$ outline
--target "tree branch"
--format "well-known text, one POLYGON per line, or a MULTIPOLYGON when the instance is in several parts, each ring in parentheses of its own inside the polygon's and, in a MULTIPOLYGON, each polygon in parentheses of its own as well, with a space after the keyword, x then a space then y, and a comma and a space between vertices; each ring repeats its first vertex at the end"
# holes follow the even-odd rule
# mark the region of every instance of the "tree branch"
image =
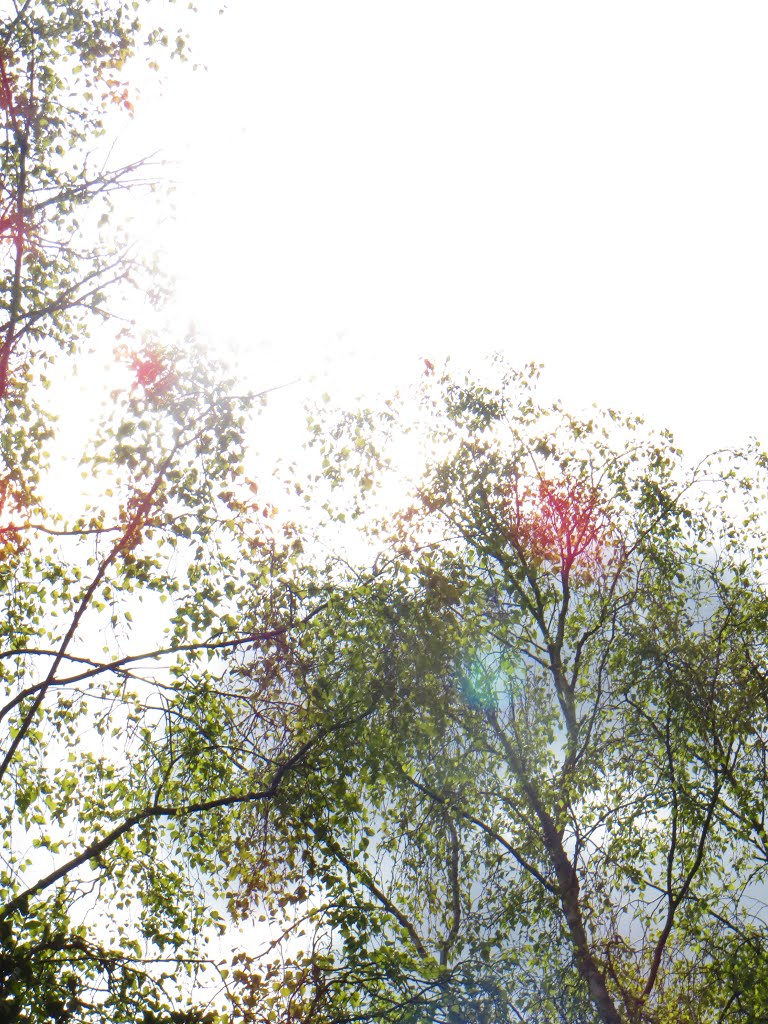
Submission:
POLYGON ((267 800, 275 796, 284 777, 305 759, 310 752, 330 735, 354 723, 360 716, 356 719, 346 720, 328 728, 312 739, 305 741, 291 757, 277 768, 270 783, 264 789, 235 794, 189 804, 167 806, 156 804, 146 807, 129 816, 103 837, 92 841, 78 854, 5 904, 0 910, 0 920, 26 906, 31 898, 44 891, 89 861, 98 857, 124 835, 143 822, 151 820, 181 818, 204 813, 214 810, 267 800))
POLYGON ((18 729, 0 766, 0 780, 4 776, 20 744, 25 737, 38 710, 50 686, 54 681, 56 672, 70 643, 74 637, 84 614, 104 579, 109 568, 137 534, 148 515, 154 498, 181 445, 180 434, 173 447, 161 465, 150 489, 140 502, 136 512, 129 522, 122 536, 114 545, 102 562, 80 601, 46 678, 37 693, 18 729))

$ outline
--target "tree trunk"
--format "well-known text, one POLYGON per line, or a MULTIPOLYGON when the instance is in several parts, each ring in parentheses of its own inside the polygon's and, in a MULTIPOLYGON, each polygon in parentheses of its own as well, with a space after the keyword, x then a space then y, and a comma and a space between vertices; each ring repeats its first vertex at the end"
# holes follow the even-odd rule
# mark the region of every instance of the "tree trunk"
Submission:
POLYGON ((590 996, 603 1024, 622 1024, 622 1019, 608 990, 604 975, 592 954, 583 921, 579 899, 579 885, 576 871, 563 848, 561 840, 553 821, 546 815, 547 820, 543 821, 546 845, 551 856, 560 890, 561 907, 567 924, 579 972, 587 985, 590 996))

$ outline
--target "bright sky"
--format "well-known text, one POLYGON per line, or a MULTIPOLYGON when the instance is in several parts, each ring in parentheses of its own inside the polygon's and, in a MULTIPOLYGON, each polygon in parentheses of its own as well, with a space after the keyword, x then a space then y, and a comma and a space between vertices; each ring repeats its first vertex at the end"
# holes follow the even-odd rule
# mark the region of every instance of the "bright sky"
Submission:
POLYGON ((464 2, 449 0, 233 0, 222 16, 209 9, 192 28, 193 51, 210 68, 167 89, 165 101, 138 104, 137 122, 147 135, 181 157, 178 224, 168 233, 169 259, 180 278, 180 308, 222 346, 234 341, 242 374, 257 388, 324 370, 337 389, 369 391, 382 381, 407 381, 419 374, 421 356, 471 362, 484 351, 500 349, 515 363, 545 362, 548 387, 570 405, 608 404, 672 427, 684 447, 701 451, 764 433, 768 326, 768 6, 762 3, 464 2))

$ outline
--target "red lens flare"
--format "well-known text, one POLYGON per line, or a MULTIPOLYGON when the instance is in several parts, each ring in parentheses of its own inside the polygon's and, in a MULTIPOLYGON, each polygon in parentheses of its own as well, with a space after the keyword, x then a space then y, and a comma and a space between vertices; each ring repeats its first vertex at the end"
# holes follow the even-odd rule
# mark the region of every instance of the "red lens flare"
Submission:
POLYGON ((152 350, 146 349, 132 355, 130 364, 135 374, 135 386, 140 386, 148 393, 154 395, 163 395, 177 379, 174 370, 162 356, 152 350))
POLYGON ((0 560, 13 552, 17 552, 22 548, 21 534, 18 526, 8 518, 11 510, 5 506, 13 506, 19 512, 18 498, 15 502, 11 499, 10 486, 10 478, 0 481, 0 560))
POLYGON ((25 230, 25 226, 23 214, 17 211, 13 211, 0 214, 0 240, 9 240, 18 246, 22 246, 24 242, 25 230))
POLYGON ((535 490, 522 489, 516 481, 511 497, 510 520, 511 541, 527 556, 558 567, 562 576, 566 578, 575 566, 591 575, 602 565, 602 551, 606 526, 606 516, 596 492, 586 484, 572 482, 541 480, 535 490))

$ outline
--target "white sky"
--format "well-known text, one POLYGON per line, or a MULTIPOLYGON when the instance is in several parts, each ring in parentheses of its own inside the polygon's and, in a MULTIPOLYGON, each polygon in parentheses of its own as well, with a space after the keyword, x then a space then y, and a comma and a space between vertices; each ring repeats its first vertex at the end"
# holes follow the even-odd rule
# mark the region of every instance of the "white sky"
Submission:
POLYGON ((210 71, 178 75, 160 101, 148 95, 137 107, 136 128, 181 159, 178 223, 165 229, 170 263, 179 276, 180 309, 223 346, 234 340, 241 370, 255 388, 326 370, 333 386, 369 391, 382 381, 406 382, 418 375, 422 355, 435 361, 449 353, 470 364, 482 351, 501 349, 513 362, 544 361, 548 387, 570 405, 609 404, 672 427, 683 445, 697 452, 764 433, 768 324, 768 5, 757 3, 498 2, 437 0, 235 0, 221 17, 215 0, 203 0, 209 8, 191 28, 194 54, 210 71))

